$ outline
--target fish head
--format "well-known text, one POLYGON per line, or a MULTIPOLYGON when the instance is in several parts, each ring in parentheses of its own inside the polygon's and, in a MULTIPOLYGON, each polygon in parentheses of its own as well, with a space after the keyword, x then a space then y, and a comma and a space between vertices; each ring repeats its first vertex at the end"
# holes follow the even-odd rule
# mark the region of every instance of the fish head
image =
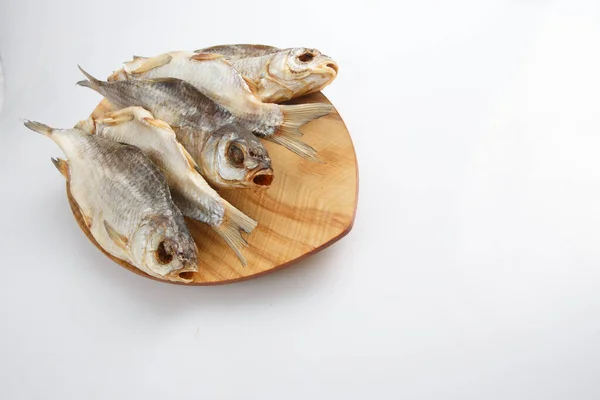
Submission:
POLYGON ((248 188, 252 187, 267 188, 273 181, 273 171, 268 153, 259 139, 246 129, 236 125, 227 125, 214 132, 209 139, 204 149, 201 161, 202 167, 205 171, 213 171, 210 175, 214 184, 223 188, 248 188))
POLYGON ((187 229, 182 215, 173 217, 161 216, 154 216, 147 219, 136 231, 133 238, 132 255, 137 264, 149 275, 162 279, 178 282, 183 282, 187 283, 192 281, 193 273, 198 271, 197 252, 196 244, 187 229))
POLYGON ((338 65, 334 60, 315 49, 300 47, 302 48, 293 48, 276 54, 272 59, 268 68, 269 76, 276 81, 282 86, 292 91, 296 97, 297 96, 318 91, 322 89, 329 84, 336 78, 338 71, 338 65))

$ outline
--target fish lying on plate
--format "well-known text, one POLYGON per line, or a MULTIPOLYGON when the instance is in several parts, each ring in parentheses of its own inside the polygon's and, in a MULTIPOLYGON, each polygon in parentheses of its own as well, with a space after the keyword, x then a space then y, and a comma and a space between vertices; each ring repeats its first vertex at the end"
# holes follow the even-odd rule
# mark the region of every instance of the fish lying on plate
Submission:
POLYGON ((190 84, 181 80, 172 78, 149 80, 142 79, 106 82, 98 80, 82 70, 88 79, 77 84, 93 89, 103 95, 110 103, 118 109, 134 106, 140 106, 152 113, 155 117, 168 123, 176 131, 177 138, 196 161, 202 174, 211 184, 222 188, 265 187, 271 184, 273 177, 270 158, 262 143, 248 130, 235 124, 235 118, 225 109, 204 95, 190 84))
POLYGON ((299 128, 312 120, 329 114, 332 108, 330 104, 320 103, 293 105, 281 105, 264 103, 257 98, 246 81, 224 57, 214 54, 176 51, 149 58, 139 57, 125 64, 123 68, 112 74, 109 80, 175 78, 183 80, 191 84, 209 98, 226 109, 236 118, 236 122, 253 132, 258 136, 279 144, 307 159, 317 160, 316 151, 297 137, 301 135, 299 128))
POLYGON ((26 121, 25 125, 30 129, 47 136, 60 146, 69 161, 53 159, 54 164, 68 180, 71 194, 78 206, 86 225, 99 245, 110 254, 129 263, 150 275, 162 279, 181 282, 190 282, 197 269, 197 248, 180 211, 173 202, 163 174, 138 148, 93 135, 78 129, 54 129, 37 122, 26 121))
POLYGON ((279 49, 274 47, 261 45, 240 44, 215 46, 196 51, 202 53, 220 54, 227 58, 245 79, 257 88, 258 97, 264 102, 277 103, 307 94, 320 91, 336 78, 338 71, 338 66, 336 62, 316 49, 306 48, 299 48, 279 49))
POLYGON ((99 136, 138 147, 161 169, 171 190, 173 200, 184 215, 207 224, 221 236, 236 254, 244 266, 247 262, 241 251, 247 244, 240 232, 250 233, 256 226, 256 222, 224 200, 206 182, 199 172, 196 163, 182 145, 177 141, 175 133, 168 124, 153 117, 151 113, 140 107, 130 107, 107 114, 103 118, 95 120, 95 133, 99 136))

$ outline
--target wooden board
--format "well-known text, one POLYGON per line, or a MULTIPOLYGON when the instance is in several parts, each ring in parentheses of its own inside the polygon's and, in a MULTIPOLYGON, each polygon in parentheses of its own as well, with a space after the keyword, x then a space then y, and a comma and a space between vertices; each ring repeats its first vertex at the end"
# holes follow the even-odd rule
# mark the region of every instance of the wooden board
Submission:
MULTIPOLYGON (((281 146, 268 142, 263 142, 271 157, 275 178, 269 189, 218 190, 222 197, 258 222, 258 227, 247 238, 250 247, 243 250, 249 264, 244 268, 224 241, 206 225, 190 219, 185 219, 198 247, 199 271, 194 274, 193 282, 186 285, 205 285, 229 283, 258 276, 279 269, 325 248, 345 236, 352 227, 356 212, 358 188, 358 173, 355 153, 351 139, 344 123, 335 108, 331 114, 310 123, 301 128, 303 140, 316 149, 324 163, 315 163, 302 159, 281 146)), ((151 279, 160 280, 146 274, 133 266, 104 252, 90 234, 67 188, 67 192, 72 211, 80 227, 92 242, 112 260, 133 272, 151 279)), ((316 93, 285 103, 290 104, 320 102, 330 102, 322 93, 316 93)), ((101 103, 92 115, 99 116, 107 111, 105 103, 101 103)))

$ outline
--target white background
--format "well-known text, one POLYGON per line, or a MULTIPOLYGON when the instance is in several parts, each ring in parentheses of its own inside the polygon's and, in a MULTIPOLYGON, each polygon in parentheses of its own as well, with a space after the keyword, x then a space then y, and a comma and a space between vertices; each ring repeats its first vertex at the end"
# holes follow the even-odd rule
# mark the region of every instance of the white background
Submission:
POLYGON ((0 399, 596 399, 600 398, 600 9, 598 1, 465 1, 374 1, 341 5, 319 0, 272 2, 210 1, 106 1, 88 5, 82 1, 0 0, 0 53, 4 59, 7 98, 0 119, 1 212, 0 349, 0 399), (354 230, 338 244, 290 268, 258 279, 221 287, 180 287, 145 280, 111 263, 88 242, 73 219, 65 197, 64 182, 48 158, 62 154, 54 143, 23 128, 20 118, 33 119, 64 128, 87 115, 100 98, 91 91, 76 87, 78 62, 96 76, 105 76, 134 54, 151 55, 165 51, 241 42, 317 47, 340 62, 340 77, 325 91, 345 119, 355 144, 360 168, 360 199, 354 230))

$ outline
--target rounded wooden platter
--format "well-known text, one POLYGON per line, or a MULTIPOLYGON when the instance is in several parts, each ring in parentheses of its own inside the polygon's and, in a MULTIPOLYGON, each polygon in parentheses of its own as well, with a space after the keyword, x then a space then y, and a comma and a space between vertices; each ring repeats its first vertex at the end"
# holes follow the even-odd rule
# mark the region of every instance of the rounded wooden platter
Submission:
MULTIPOLYGON (((250 246, 243 251, 249 264, 244 267, 222 239, 206 225, 191 219, 185 219, 198 247, 199 270, 188 285, 208 285, 229 283, 254 277, 277 270, 323 249, 345 236, 351 230, 356 212, 358 189, 358 173, 355 152, 349 133, 335 107, 331 113, 302 127, 303 140, 316 149, 323 163, 310 162, 299 157, 281 146, 268 142, 263 142, 271 157, 275 176, 273 184, 267 189, 218 190, 221 196, 258 222, 258 227, 246 238, 250 246)), ((67 194, 74 217, 85 234, 102 252, 118 264, 137 274, 148 278, 168 282, 150 276, 129 264, 106 253, 94 239, 86 226, 75 202, 71 196, 67 186, 67 194)), ((315 93, 286 103, 292 104, 322 102, 330 103, 322 93, 315 93)), ((108 104, 102 101, 92 115, 97 117, 108 111, 108 104)))

